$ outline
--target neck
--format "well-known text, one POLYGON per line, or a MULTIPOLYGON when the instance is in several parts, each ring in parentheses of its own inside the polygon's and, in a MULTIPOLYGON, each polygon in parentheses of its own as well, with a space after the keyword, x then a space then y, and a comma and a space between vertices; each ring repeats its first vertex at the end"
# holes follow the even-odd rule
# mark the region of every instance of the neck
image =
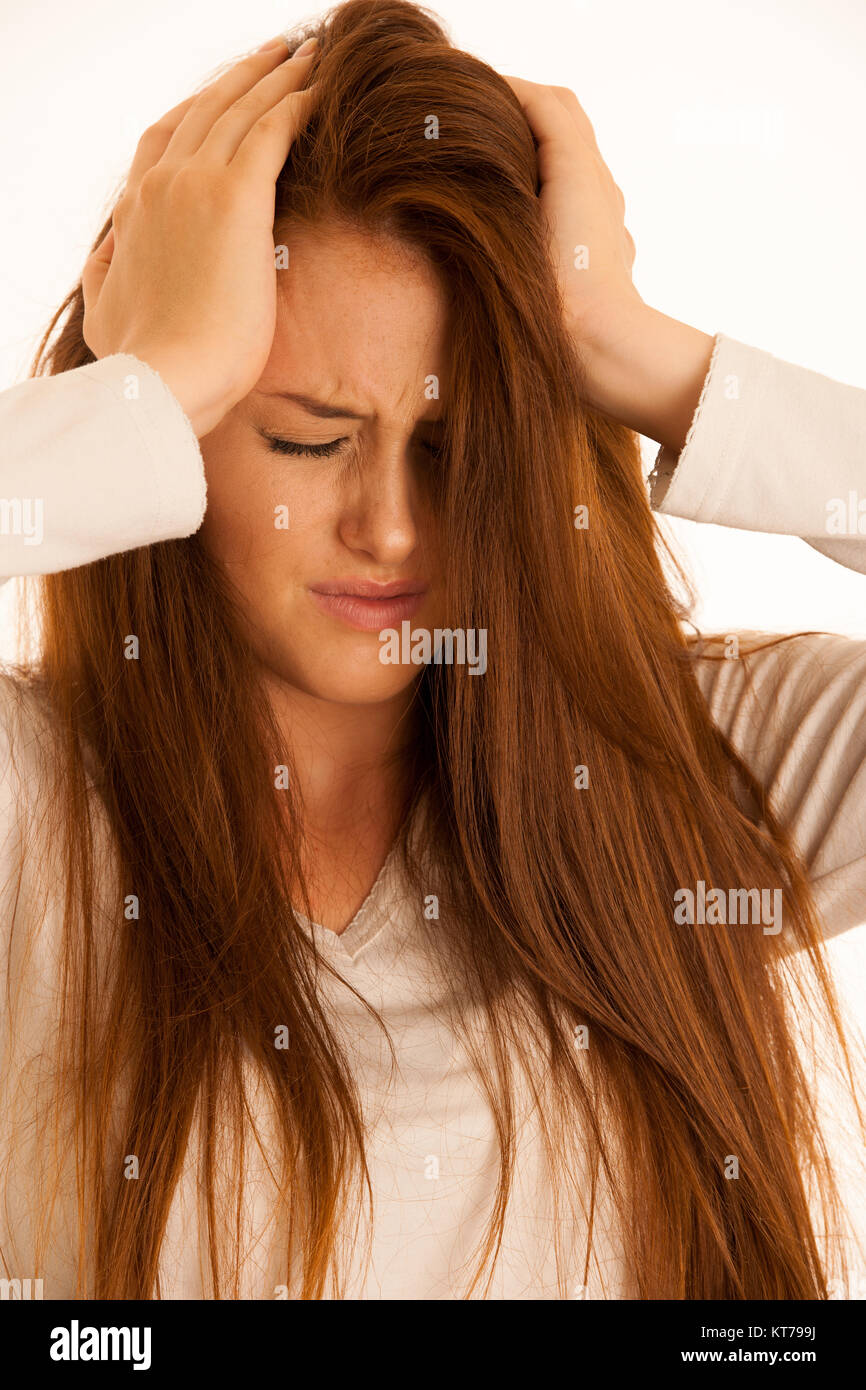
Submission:
POLYGON ((314 843, 339 842, 356 834, 359 820, 380 826, 383 838, 389 842, 397 828, 407 786, 407 755, 416 728, 412 708, 414 686, 390 700, 369 704, 337 703, 320 699, 267 674, 266 688, 293 762, 296 786, 304 813, 305 838, 314 843))

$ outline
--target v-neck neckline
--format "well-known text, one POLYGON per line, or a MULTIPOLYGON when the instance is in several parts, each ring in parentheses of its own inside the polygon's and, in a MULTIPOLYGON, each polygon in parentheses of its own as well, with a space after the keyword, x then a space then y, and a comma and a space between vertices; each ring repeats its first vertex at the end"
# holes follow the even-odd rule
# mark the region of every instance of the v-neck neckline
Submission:
MULTIPOLYGON (((367 946, 387 928, 392 928, 385 933, 390 937, 398 918, 411 906, 405 890, 402 851, 402 834, 398 832, 366 897, 350 921, 340 933, 311 920, 298 910, 293 909, 296 920, 320 948, 344 963, 354 963, 367 946)), ((413 859, 418 855, 425 857, 428 852, 425 832, 429 811, 426 795, 415 805, 408 828, 408 852, 413 859)))
POLYGON ((317 922, 312 921, 302 913, 294 909, 296 919, 316 940, 319 945, 324 945, 330 950, 349 957, 352 962, 389 919, 387 903, 394 880, 397 862, 397 842, 395 839, 367 895, 348 924, 339 933, 317 922))

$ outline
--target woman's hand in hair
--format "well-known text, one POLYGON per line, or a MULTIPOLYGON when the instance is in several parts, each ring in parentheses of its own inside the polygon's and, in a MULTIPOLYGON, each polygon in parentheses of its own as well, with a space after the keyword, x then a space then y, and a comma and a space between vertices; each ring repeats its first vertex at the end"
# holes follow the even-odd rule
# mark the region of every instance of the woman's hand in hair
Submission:
POLYGON ((273 230, 276 180, 295 135, 310 111, 316 88, 302 89, 313 52, 287 60, 288 45, 280 39, 236 64, 206 88, 170 111, 143 134, 108 234, 87 261, 82 275, 85 341, 97 358, 119 353, 131 353, 155 369, 176 396, 200 438, 255 386, 268 360, 276 323, 277 294, 273 230))
POLYGON ((569 325, 584 343, 605 344, 631 320, 633 310, 644 305, 631 279, 636 246, 624 222, 625 199, 599 151, 592 126, 573 92, 565 88, 546 86, 506 76, 521 104, 536 140, 541 202, 551 234, 551 250, 563 292, 569 325))
POLYGON ((647 306, 631 281, 636 246, 624 222, 625 198, 600 154, 592 126, 573 91, 506 76, 526 115, 537 146, 541 203, 549 226, 551 251, 562 292, 567 325, 575 341, 585 372, 587 397, 593 406, 635 430, 679 453, 696 407, 713 348, 713 337, 647 306))

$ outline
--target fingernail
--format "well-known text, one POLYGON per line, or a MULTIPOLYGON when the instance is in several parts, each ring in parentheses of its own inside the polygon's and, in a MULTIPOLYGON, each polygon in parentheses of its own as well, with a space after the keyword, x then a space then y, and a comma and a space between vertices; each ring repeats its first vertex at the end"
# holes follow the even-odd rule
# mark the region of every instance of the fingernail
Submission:
POLYGON ((288 42, 284 36, 280 36, 265 43, 258 48, 255 52, 262 52, 273 49, 279 46, 288 47, 288 42))
POLYGON ((311 37, 306 40, 296 51, 293 56, 298 57, 306 56, 314 51, 318 43, 317 37, 311 37))

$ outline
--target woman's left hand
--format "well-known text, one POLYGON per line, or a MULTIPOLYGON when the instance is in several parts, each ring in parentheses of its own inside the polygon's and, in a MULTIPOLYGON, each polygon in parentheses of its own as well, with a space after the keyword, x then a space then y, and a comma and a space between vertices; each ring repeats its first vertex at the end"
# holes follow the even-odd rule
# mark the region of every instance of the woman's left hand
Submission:
POLYGON ((621 422, 678 452, 691 422, 712 353, 713 337, 647 306, 631 281, 636 246, 624 222, 625 198, 599 152, 592 126, 573 91, 503 75, 521 104, 537 145, 541 204, 548 222, 551 252, 561 287, 567 326, 574 337, 585 372, 586 395, 591 404, 621 422))
POLYGON ((631 324, 633 313, 645 306, 631 279, 636 247, 624 221, 625 199, 599 152, 593 128, 574 93, 567 88, 542 85, 506 75, 506 79, 520 101, 536 141, 540 183, 540 201, 550 229, 551 249, 561 284, 569 326, 588 349, 608 351, 618 334, 631 324))

